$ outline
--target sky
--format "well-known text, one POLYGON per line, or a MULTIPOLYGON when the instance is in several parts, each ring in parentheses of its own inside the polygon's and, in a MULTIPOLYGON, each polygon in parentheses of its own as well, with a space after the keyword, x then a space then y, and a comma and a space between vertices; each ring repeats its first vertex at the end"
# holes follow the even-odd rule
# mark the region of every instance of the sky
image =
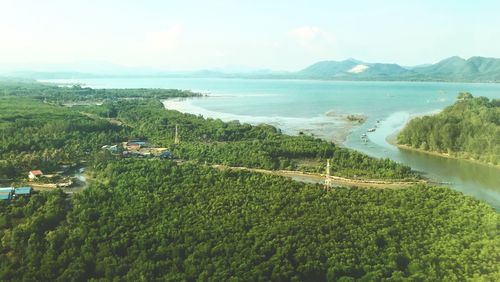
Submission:
POLYGON ((433 63, 445 58, 456 55, 466 58, 473 56, 500 57, 500 1, 475 0, 371 1, 313 1, 218 0, 204 1, 186 0, 180 1, 140 0, 0 0, 0 67, 23 68, 46 65, 76 65, 88 62, 102 62, 136 68, 152 68, 166 70, 185 70, 248 66, 254 68, 295 71, 321 60, 339 60, 354 58, 367 62, 397 63, 406 66, 433 63))

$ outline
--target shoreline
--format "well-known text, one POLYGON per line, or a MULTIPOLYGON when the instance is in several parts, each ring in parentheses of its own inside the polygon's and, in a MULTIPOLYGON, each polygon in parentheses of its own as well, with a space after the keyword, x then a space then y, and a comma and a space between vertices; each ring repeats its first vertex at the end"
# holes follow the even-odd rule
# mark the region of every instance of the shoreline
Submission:
POLYGON ((399 144, 396 142, 397 134, 393 134, 393 135, 387 137, 386 139, 388 143, 394 146, 399 149, 404 150, 421 153, 434 156, 450 159, 466 161, 477 165, 481 165, 494 168, 496 169, 500 169, 500 165, 496 165, 489 163, 482 162, 474 159, 464 158, 459 157, 450 155, 446 153, 441 153, 434 151, 429 151, 412 147, 407 145, 399 144))
POLYGON ((280 130, 285 134, 295 136, 305 135, 331 142, 340 147, 344 147, 348 136, 358 127, 365 123, 364 122, 352 121, 348 120, 348 116, 357 114, 337 114, 333 116, 326 114, 312 118, 290 117, 255 116, 213 112, 213 111, 198 107, 192 104, 185 98, 174 98, 172 99, 162 99, 161 102, 166 110, 174 110, 179 112, 203 116, 205 118, 219 119, 225 122, 229 122, 237 120, 241 123, 247 123, 253 125, 265 124, 273 126, 280 130))
MULTIPOLYGON (((422 153, 428 155, 440 157, 450 159, 466 161, 473 164, 480 165, 497 169, 500 169, 500 164, 496 165, 489 163, 482 162, 474 159, 455 156, 450 155, 447 153, 442 153, 434 151, 430 151, 412 147, 407 145, 397 143, 397 137, 402 130, 404 129, 405 125, 404 125, 396 131, 385 137, 386 142, 395 147, 401 150, 403 150, 422 153)), ((433 115, 437 113, 431 113, 418 114, 411 117, 408 121, 417 117, 429 115, 433 115)))

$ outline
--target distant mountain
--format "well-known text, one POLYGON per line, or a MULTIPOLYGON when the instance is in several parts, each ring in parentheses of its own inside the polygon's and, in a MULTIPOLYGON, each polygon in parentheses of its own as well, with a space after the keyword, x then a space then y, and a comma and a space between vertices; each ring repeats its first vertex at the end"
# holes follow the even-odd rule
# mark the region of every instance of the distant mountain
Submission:
POLYGON ((316 79, 351 80, 407 80, 430 81, 453 81, 476 82, 500 82, 500 59, 495 58, 475 57, 466 60, 457 56, 454 56, 443 60, 435 64, 410 67, 405 67, 395 64, 367 63, 352 59, 341 61, 324 61, 318 62, 296 73, 299 76, 316 79))
POLYGON ((324 61, 316 63, 298 72, 297 74, 313 78, 360 78, 383 77, 388 77, 396 75, 403 75, 412 72, 396 64, 368 63, 352 59, 341 61, 324 61))
POLYGON ((298 72, 297 74, 306 76, 310 76, 315 77, 313 76, 326 77, 335 77, 344 75, 354 68, 357 64, 358 65, 362 64, 362 62, 351 59, 341 61, 324 61, 318 62, 298 72))
POLYGON ((101 76, 93 73, 70 72, 70 71, 66 72, 62 71, 63 72, 58 72, 36 71, 17 71, 15 72, 10 72, 2 75, 2 77, 11 78, 32 79, 36 80, 41 79, 41 80, 46 79, 84 79, 100 77, 101 76))
POLYGON ((472 57, 466 60, 457 56, 455 56, 443 60, 435 64, 428 66, 416 68, 412 69, 416 72, 427 77, 444 80, 451 81, 500 81, 500 59, 494 58, 476 57, 472 57))
POLYGON ((116 78, 120 77, 124 78, 133 77, 190 77, 219 78, 258 77, 277 76, 290 75, 290 72, 282 71, 277 71, 240 65, 232 65, 216 68, 185 71, 177 71, 153 68, 141 67, 130 67, 118 65, 106 62, 96 62, 88 61, 68 64, 25 65, 23 66, 10 66, 0 65, 0 77, 11 77, 33 79, 75 79, 98 78, 116 78))
POLYGON ((396 64, 388 64, 377 63, 373 64, 364 64, 368 67, 363 71, 358 73, 350 71, 350 75, 359 75, 367 77, 390 77, 396 75, 405 75, 413 73, 409 70, 396 64))

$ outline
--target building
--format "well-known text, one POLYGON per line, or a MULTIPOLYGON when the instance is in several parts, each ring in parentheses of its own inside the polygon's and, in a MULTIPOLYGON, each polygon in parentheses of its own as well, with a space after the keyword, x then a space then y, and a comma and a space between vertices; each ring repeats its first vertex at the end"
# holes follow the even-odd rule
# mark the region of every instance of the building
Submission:
POLYGON ((0 193, 9 193, 13 192, 14 188, 12 187, 1 187, 0 189, 0 193))
POLYGON ((14 189, 13 187, 4 187, 0 188, 0 200, 8 200, 12 199, 13 195, 14 189))
POLYGON ((43 173, 41 170, 33 170, 29 172, 28 176, 30 180, 32 180, 36 179, 44 174, 43 173))
POLYGON ((28 186, 24 187, 22 187, 14 188, 14 195, 15 197, 22 196, 29 196, 31 195, 33 191, 32 187, 28 186))
POLYGON ((127 142, 126 145, 126 149, 130 151, 136 151, 142 148, 144 146, 139 143, 133 142, 127 142))
POLYGON ((31 196, 31 195, 33 191, 32 187, 27 186, 25 187, 21 187, 17 188, 11 187, 4 187, 0 188, 0 200, 10 200, 14 198, 15 197, 27 196, 31 196))
POLYGON ((7 200, 11 200, 12 198, 12 193, 0 193, 0 201, 7 200))

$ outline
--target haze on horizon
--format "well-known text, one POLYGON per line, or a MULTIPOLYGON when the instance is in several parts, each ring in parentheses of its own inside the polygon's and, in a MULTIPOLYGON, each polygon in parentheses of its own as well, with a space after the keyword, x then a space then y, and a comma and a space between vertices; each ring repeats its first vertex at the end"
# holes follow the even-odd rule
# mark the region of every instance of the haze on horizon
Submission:
POLYGON ((153 68, 167 70, 182 70, 234 66, 247 66, 294 71, 320 60, 342 60, 350 57, 369 62, 397 63, 401 65, 415 65, 436 62, 444 58, 456 55, 466 58, 473 56, 500 57, 500 17, 496 16, 500 8, 500 1, 480 1, 350 1, 293 1, 232 1, 226 0, 202 1, 188 0, 184 1, 78 0, 71 1, 55 0, 38 1, 32 0, 0 0, 0 69, 14 69, 77 64, 83 62, 103 62, 139 68, 153 68))

